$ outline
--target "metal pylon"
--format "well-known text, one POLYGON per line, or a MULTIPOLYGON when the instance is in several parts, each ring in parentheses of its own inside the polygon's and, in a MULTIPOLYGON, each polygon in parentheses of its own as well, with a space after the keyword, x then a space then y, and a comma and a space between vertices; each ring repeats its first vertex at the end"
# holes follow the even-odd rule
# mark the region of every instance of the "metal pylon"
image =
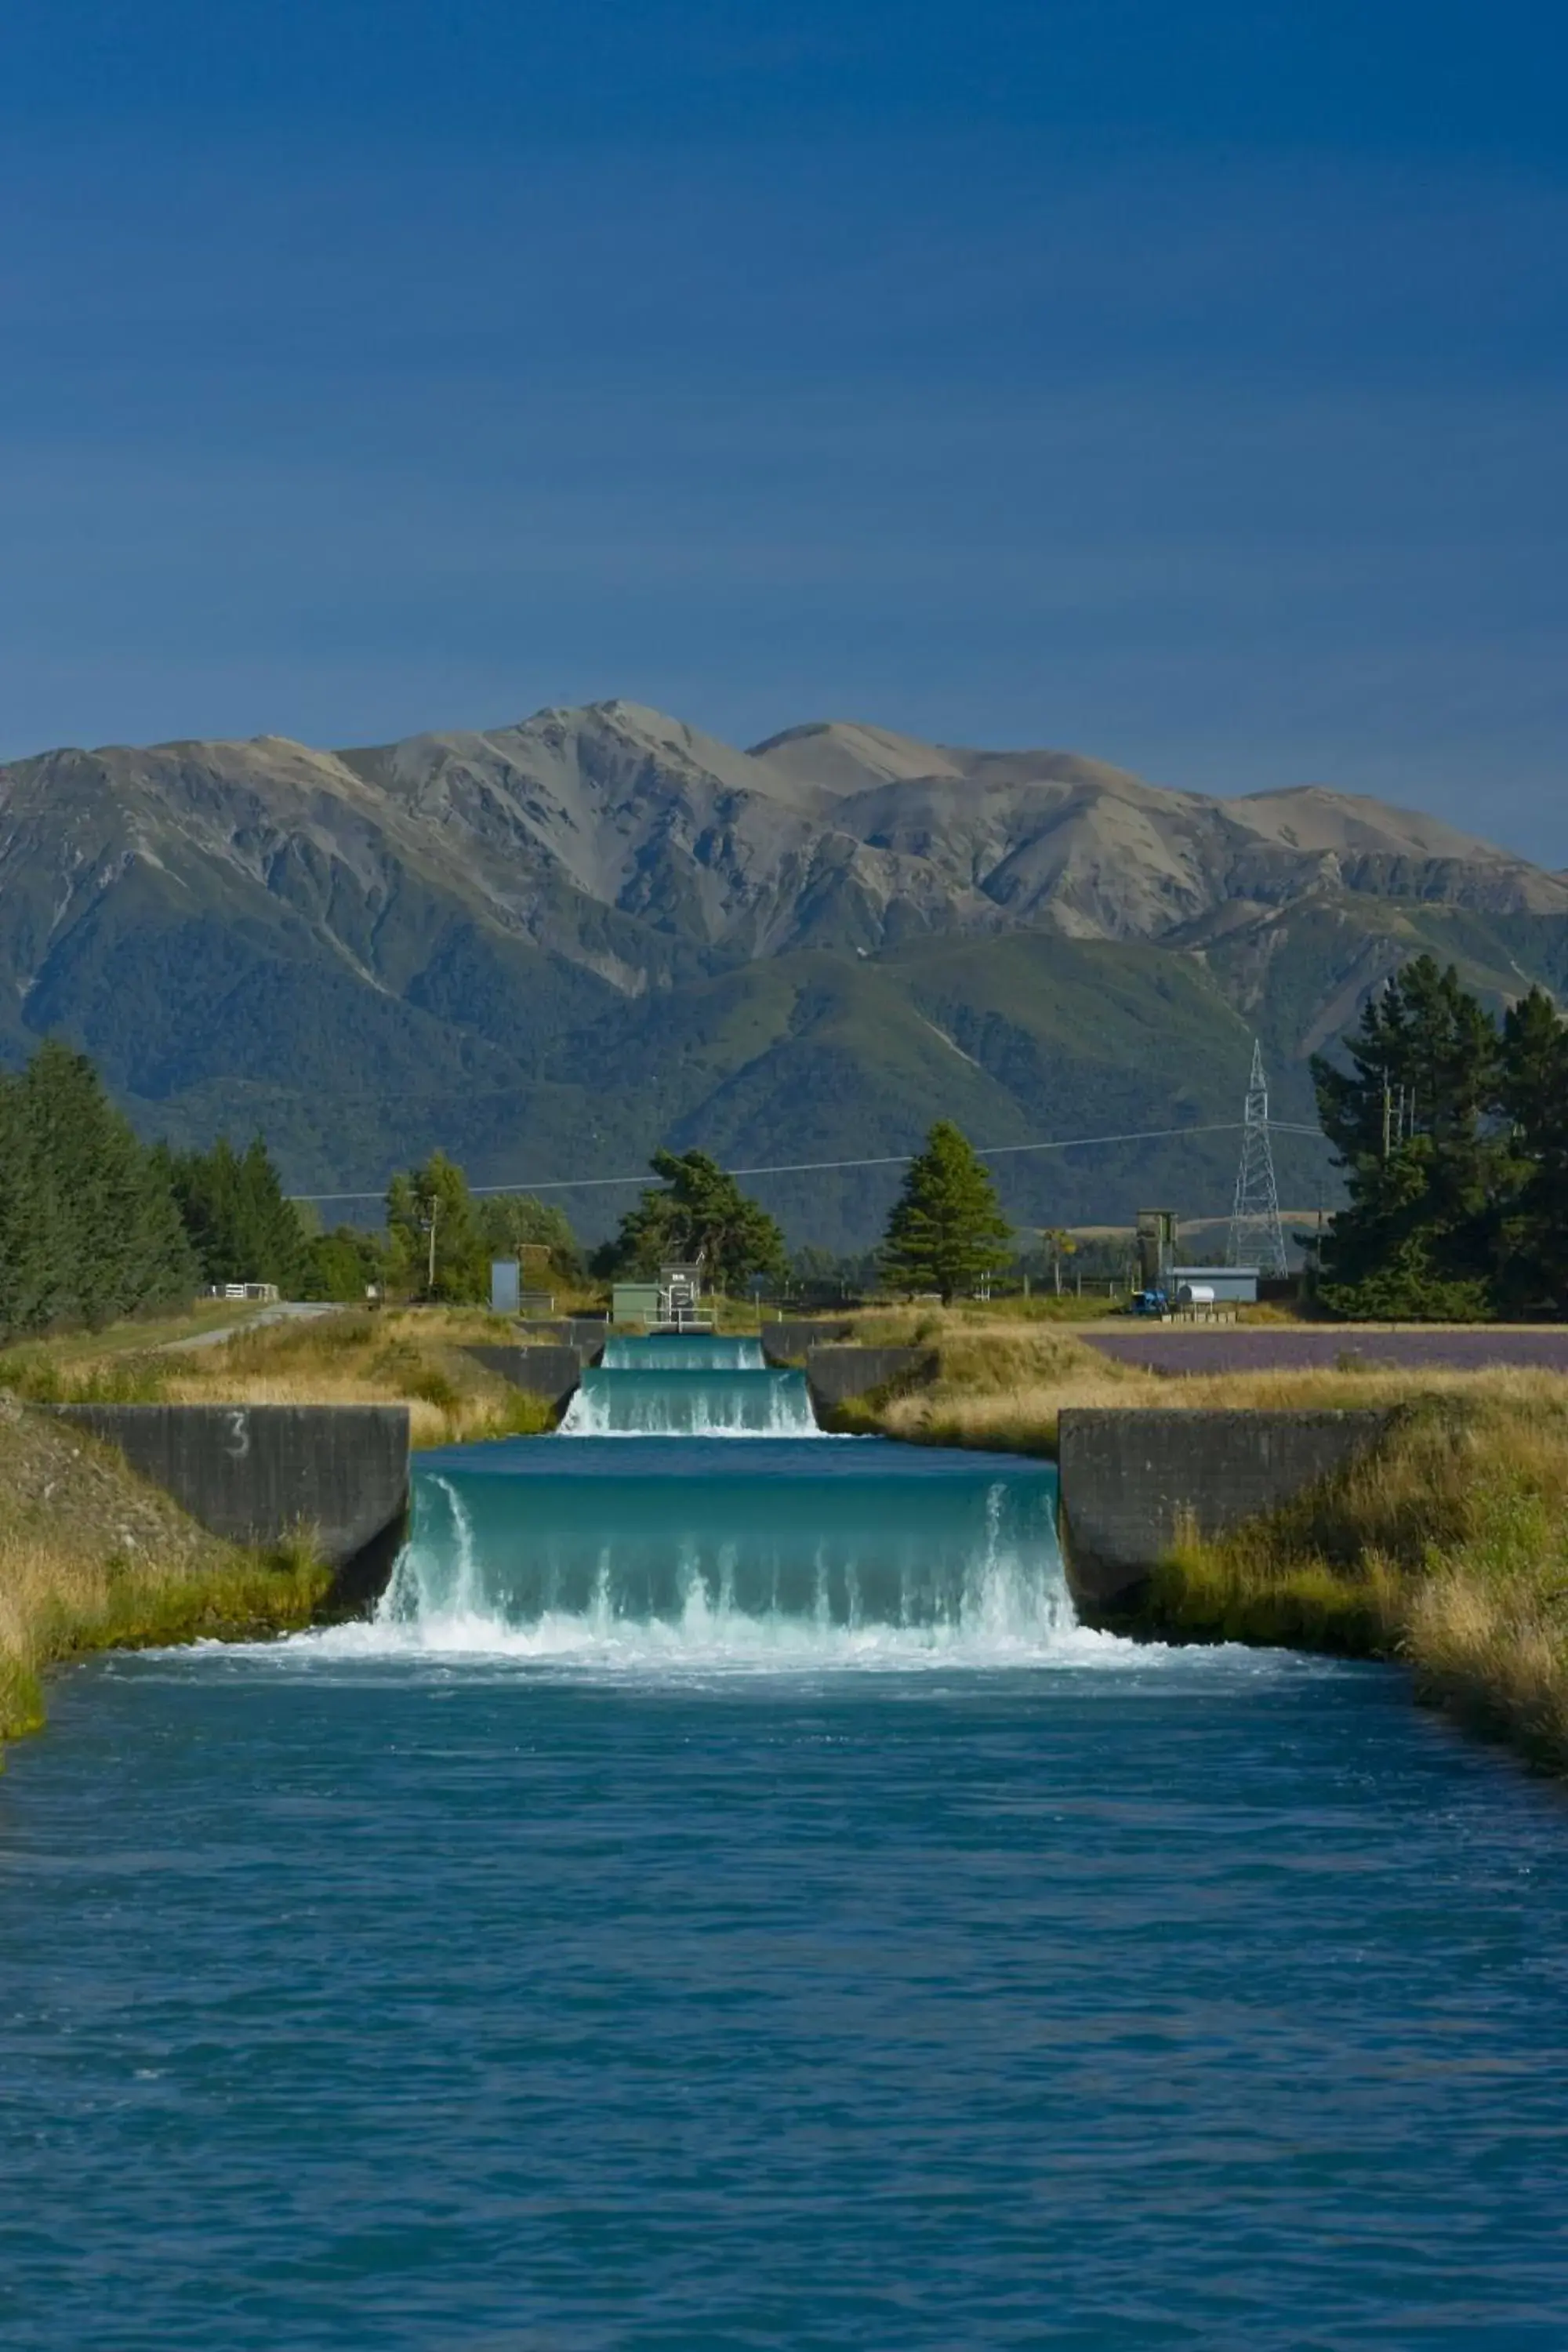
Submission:
POLYGON ((1235 1193, 1229 1239, 1229 1259, 1233 1265, 1256 1265, 1264 1276, 1284 1276, 1288 1269, 1270 1141, 1268 1087, 1262 1062, 1260 1041, 1255 1039, 1251 1075, 1246 1098, 1243 1144, 1235 1193))

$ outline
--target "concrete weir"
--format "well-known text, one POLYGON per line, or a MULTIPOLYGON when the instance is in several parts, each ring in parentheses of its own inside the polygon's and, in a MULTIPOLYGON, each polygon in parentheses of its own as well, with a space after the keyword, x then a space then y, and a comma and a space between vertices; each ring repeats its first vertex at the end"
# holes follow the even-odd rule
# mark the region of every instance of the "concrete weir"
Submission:
POLYGON ((1392 1416, 1384 1411, 1296 1411, 1064 1408, 1058 1424, 1059 1516, 1063 1560, 1075 1603, 1090 1622, 1112 1613, 1147 1580, 1185 1528, 1208 1538, 1279 1507, 1310 1486, 1347 1468, 1379 1444, 1392 1416))
POLYGON ((830 1345, 811 1347, 805 1356, 805 1375, 814 1405, 827 1411, 891 1383, 915 1381, 933 1371, 936 1359, 931 1350, 915 1347, 830 1345))
POLYGON ((219 1537, 241 1544, 273 1545, 301 1526, 310 1527, 327 1560, 338 1570, 336 1599, 349 1607, 369 1601, 382 1589, 405 1530, 409 1496, 409 1419, 405 1406, 181 1405, 79 1404, 55 1408, 58 1415, 118 1447, 134 1472, 165 1491, 197 1522, 219 1537))
POLYGON ((851 1340, 854 1328, 849 1321, 820 1318, 781 1318, 777 1322, 763 1326, 759 1336, 766 1361, 775 1366, 803 1366, 811 1349, 851 1340))
MULTIPOLYGON (((832 1338, 853 1328, 844 1323, 802 1322, 764 1326, 761 1341, 767 1363, 775 1369, 803 1365, 814 1407, 826 1412, 890 1382, 918 1379, 934 1368, 934 1355, 923 1348, 821 1344, 819 1334, 832 1338)), ((563 1408, 580 1385, 583 1374, 604 1352, 602 1329, 592 1345, 470 1345, 464 1352, 510 1383, 563 1408)))
POLYGON ((521 1390, 545 1399, 555 1407, 564 1406, 581 1383, 582 1373, 603 1353, 603 1331, 592 1346, 563 1344, 527 1345, 470 1345, 463 1350, 471 1359, 521 1390))

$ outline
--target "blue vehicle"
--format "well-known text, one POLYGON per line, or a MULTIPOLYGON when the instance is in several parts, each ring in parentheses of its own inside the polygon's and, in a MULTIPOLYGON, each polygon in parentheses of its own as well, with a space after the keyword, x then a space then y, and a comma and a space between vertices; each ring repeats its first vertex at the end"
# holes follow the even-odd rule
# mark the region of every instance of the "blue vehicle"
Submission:
POLYGON ((1147 1289, 1131 1294, 1127 1311, 1135 1317, 1163 1318, 1169 1316, 1171 1309, 1168 1295, 1161 1289, 1147 1289))

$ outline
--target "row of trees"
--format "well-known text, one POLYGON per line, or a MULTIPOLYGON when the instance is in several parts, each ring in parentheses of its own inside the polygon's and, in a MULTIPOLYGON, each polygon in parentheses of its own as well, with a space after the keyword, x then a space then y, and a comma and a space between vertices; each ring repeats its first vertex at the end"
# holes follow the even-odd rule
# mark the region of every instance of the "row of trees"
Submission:
POLYGON ((1407 966, 1364 1008, 1356 1030, 1345 1039, 1345 1067, 1317 1057, 1312 1066, 1321 1124, 1344 1171, 1349 1204, 1335 1216, 1323 1252, 1321 1296, 1340 1311, 1364 1317, 1469 1318, 1568 1308, 1568 1025, 1542 991, 1534 988, 1497 1019, 1461 985, 1456 970, 1424 955, 1407 966))
POLYGON ((51 1040, 41 1045, 20 1075, 0 1075, 0 1334, 26 1333, 68 1322, 93 1325, 188 1299, 199 1278, 197 1260, 169 1183, 166 1167, 139 1142, 126 1119, 109 1102, 89 1061, 51 1040))
POLYGON ((205 1286, 241 1282, 274 1283, 286 1297, 301 1295, 311 1265, 310 1237, 294 1204, 286 1198, 263 1139, 258 1135, 242 1154, 224 1136, 206 1152, 174 1152, 162 1143, 154 1148, 151 1160, 171 1191, 205 1286))
MULTIPOLYGON (((1568 1023, 1537 987, 1497 1018, 1430 956, 1420 957, 1368 1003, 1339 1064, 1319 1056, 1311 1063, 1321 1127, 1345 1172, 1349 1204, 1333 1218, 1319 1272, 1323 1300, 1347 1316, 1463 1318, 1568 1309, 1568 1023)), ((939 1120, 906 1175, 876 1262, 882 1279, 908 1290, 935 1290, 946 1302, 1013 1262, 1016 1240, 1000 1208, 990 1173, 956 1126, 939 1120)), ((645 1192, 597 1263, 599 1270, 650 1272, 660 1263, 702 1254, 710 1276, 725 1286, 783 1271, 785 1244, 776 1223, 710 1158, 698 1153, 655 1156, 663 1188, 645 1192)), ((1051 1230, 1041 1235, 1056 1289, 1074 1243, 1068 1234, 1051 1230)))
MULTIPOLYGON (((16 1335, 71 1322, 98 1327, 113 1318, 182 1303, 198 1287, 243 1281, 274 1283, 285 1296, 354 1301, 371 1289, 461 1304, 487 1298, 492 1258, 519 1256, 536 1287, 582 1279, 584 1260, 565 1215, 529 1195, 475 1196, 461 1168, 439 1152, 392 1179, 381 1232, 344 1224, 321 1233, 287 1196, 261 1137, 239 1150, 225 1137, 205 1152, 143 1146, 109 1100, 89 1059, 50 1040, 17 1076, 0 1076, 0 1334, 16 1335)), ((701 1262, 710 1282, 727 1291, 788 1278, 790 1264, 781 1228, 708 1154, 658 1152, 651 1164, 658 1182, 646 1190, 592 1265, 596 1276, 653 1275, 663 1264, 701 1262)), ((997 1204, 990 1175, 955 1127, 940 1121, 909 1171, 877 1265, 888 1280, 949 1297, 1011 1261, 1014 1236, 997 1204)))
MULTIPOLYGON (((537 1288, 582 1279, 584 1268, 577 1241, 563 1213, 528 1194, 474 1195, 461 1167, 437 1150, 420 1165, 393 1177, 386 1198, 384 1234, 370 1237, 342 1226, 328 1241, 344 1260, 344 1280, 350 1277, 349 1259, 356 1258, 359 1281, 375 1280, 393 1291, 454 1303, 474 1303, 489 1297, 492 1260, 517 1257, 537 1288)), ((321 1296, 353 1296, 352 1288, 322 1291, 321 1296)))
POLYGON ((491 1258, 521 1254, 531 1273, 550 1284, 582 1276, 582 1257, 565 1216, 528 1195, 474 1199, 462 1171, 439 1154, 392 1181, 383 1232, 343 1225, 328 1234, 284 1194, 278 1172, 259 1136, 241 1151, 224 1137, 205 1153, 144 1146, 109 1099, 89 1059, 49 1039, 18 1075, 0 1074, 0 1338, 79 1324, 93 1329, 117 1318, 184 1305, 200 1287, 242 1281, 274 1283, 286 1297, 363 1300, 369 1287, 463 1302, 488 1298, 491 1258))
MULTIPOLYGON (((790 1271, 784 1234, 773 1218, 707 1154, 693 1150, 681 1155, 658 1151, 650 1164, 663 1182, 644 1192, 611 1243, 595 1256, 594 1271, 605 1277, 654 1275, 662 1265, 700 1262, 710 1283, 723 1290, 738 1290, 752 1281, 781 1282, 790 1271)), ((912 1291, 937 1290, 945 1301, 1012 1262, 1015 1236, 998 1204, 990 1174, 956 1126, 942 1120, 933 1127, 921 1153, 912 1161, 891 1214, 876 1266, 885 1279, 912 1291)))
MULTIPOLYGON (((460 1167, 438 1152, 392 1180, 381 1232, 344 1225, 323 1234, 287 1198, 261 1138, 238 1151, 224 1138, 205 1153, 142 1146, 85 1057, 49 1040, 18 1076, 0 1076, 0 1334, 106 1320, 180 1302, 200 1285, 263 1280, 303 1297, 357 1300, 370 1288, 458 1303, 487 1298, 492 1258, 520 1256, 532 1287, 555 1287, 583 1277, 584 1260, 564 1214, 529 1195, 475 1196, 460 1167)), ((1349 1204, 1333 1218, 1320 1268, 1323 1298, 1347 1315, 1462 1318, 1568 1308, 1568 1024, 1537 988, 1496 1020, 1448 970, 1422 956, 1365 1007, 1342 1063, 1312 1062, 1321 1126, 1344 1170, 1349 1204)), ((591 1265, 595 1276, 651 1275, 663 1264, 699 1262, 721 1290, 784 1280, 791 1269, 781 1228, 709 1155, 655 1153, 655 1177, 591 1265)), ((939 1120, 906 1173, 875 1267, 890 1285, 951 1298, 1013 1263, 1016 1244, 988 1171, 955 1125, 939 1120)), ((1042 1236, 1058 1286, 1071 1237, 1042 1236)))

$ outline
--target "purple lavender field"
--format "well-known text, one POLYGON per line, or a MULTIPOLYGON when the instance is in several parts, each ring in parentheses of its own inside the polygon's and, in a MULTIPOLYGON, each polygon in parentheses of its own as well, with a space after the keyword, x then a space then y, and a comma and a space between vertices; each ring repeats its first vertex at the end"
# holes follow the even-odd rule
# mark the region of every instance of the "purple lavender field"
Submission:
POLYGON ((1393 1365, 1411 1368, 1478 1370, 1490 1366, 1523 1367, 1568 1373, 1568 1327, 1411 1327, 1393 1328, 1344 1326, 1288 1327, 1154 1327, 1081 1332, 1087 1343, 1121 1361, 1173 1376, 1279 1370, 1393 1365))

